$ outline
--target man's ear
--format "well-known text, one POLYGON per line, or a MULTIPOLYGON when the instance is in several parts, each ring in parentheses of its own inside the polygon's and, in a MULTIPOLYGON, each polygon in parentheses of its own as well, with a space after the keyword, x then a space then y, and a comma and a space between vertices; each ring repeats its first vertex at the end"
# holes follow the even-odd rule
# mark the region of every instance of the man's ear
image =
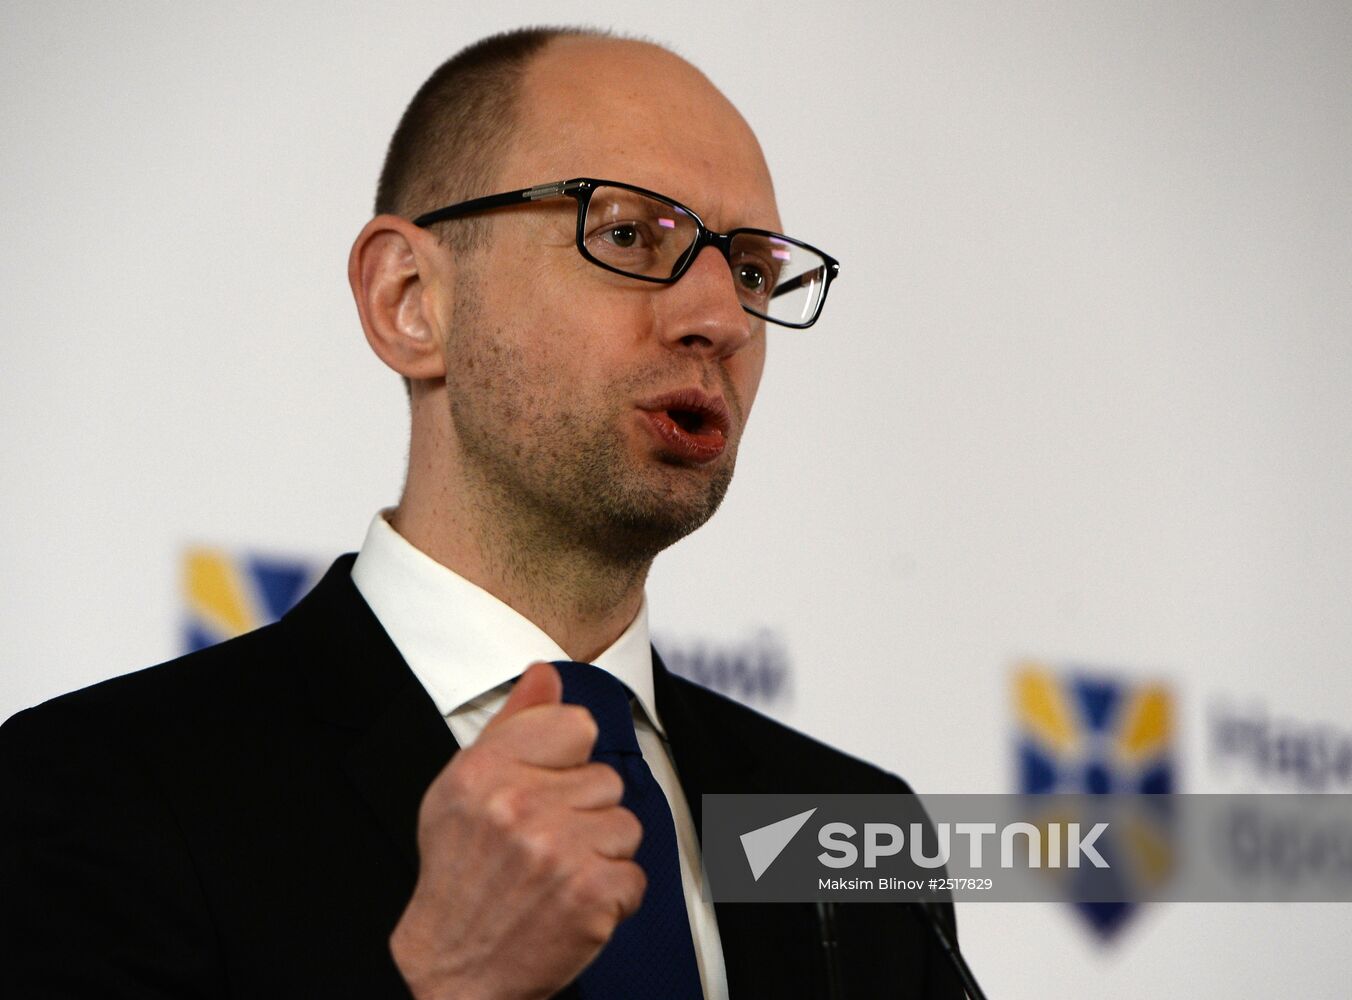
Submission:
POLYGON ((410 380, 442 378, 446 369, 439 339, 441 316, 437 315, 439 301, 443 317, 450 308, 449 290, 454 287, 451 254, 433 235, 398 216, 382 213, 368 222, 356 239, 349 255, 348 276, 368 344, 387 366, 410 380))

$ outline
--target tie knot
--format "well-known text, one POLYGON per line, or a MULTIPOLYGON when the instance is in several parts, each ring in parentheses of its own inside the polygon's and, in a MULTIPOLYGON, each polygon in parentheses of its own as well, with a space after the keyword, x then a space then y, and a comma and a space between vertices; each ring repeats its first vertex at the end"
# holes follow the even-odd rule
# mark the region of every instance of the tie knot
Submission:
POLYGON ((594 753, 640 753, 634 728, 628 689, 614 676, 590 664, 571 661, 554 661, 563 682, 563 702, 584 706, 591 712, 599 730, 594 753))

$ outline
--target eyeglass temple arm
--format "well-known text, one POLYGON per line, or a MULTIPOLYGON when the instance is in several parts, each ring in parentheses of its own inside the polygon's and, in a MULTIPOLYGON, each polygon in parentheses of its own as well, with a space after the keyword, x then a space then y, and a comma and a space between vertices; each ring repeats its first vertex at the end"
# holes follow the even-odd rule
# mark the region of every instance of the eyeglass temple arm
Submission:
POLYGON ((793 278, 789 279, 776 287, 772 292, 770 297, 775 298, 821 280, 826 276, 827 265, 822 265, 815 268, 812 268, 793 278))
POLYGON ((560 181, 504 193, 486 196, 448 206, 420 215, 412 220, 415 226, 424 227, 440 222, 486 210, 554 196, 570 192, 581 185, 571 181, 560 181))

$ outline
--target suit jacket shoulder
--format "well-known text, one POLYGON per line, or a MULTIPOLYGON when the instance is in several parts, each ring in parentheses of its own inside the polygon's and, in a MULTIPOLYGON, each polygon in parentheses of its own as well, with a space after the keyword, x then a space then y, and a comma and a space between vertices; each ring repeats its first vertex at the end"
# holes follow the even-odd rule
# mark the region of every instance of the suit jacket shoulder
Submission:
POLYGON ((756 761, 757 791, 793 793, 910 793, 911 789, 901 778, 861 759, 845 753, 721 694, 669 673, 670 696, 683 701, 682 711, 697 714, 708 731, 736 735, 738 742, 756 761))
POLYGON ((0 937, 16 947, 5 959, 24 996, 159 997, 352 995, 407 998, 386 943, 416 879, 416 814, 422 793, 456 748, 444 722, 359 597, 342 563, 281 623, 188 656, 77 691, 21 713, 0 728, 0 937))

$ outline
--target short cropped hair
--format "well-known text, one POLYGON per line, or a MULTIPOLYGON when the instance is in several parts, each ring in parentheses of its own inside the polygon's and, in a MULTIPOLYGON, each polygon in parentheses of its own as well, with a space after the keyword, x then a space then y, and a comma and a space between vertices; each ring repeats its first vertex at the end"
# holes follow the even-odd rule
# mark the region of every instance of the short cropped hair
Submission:
MULTIPOLYGON (((565 36, 608 37, 607 31, 572 27, 531 27, 495 34, 469 45, 440 66, 423 84, 406 109, 392 137, 377 188, 375 211, 411 218, 443 206, 487 194, 512 139, 517 121, 517 100, 522 76, 532 58, 553 39, 565 36)), ((466 218, 444 226, 443 241, 457 251, 466 251, 481 243, 488 228, 483 219, 466 218)))

